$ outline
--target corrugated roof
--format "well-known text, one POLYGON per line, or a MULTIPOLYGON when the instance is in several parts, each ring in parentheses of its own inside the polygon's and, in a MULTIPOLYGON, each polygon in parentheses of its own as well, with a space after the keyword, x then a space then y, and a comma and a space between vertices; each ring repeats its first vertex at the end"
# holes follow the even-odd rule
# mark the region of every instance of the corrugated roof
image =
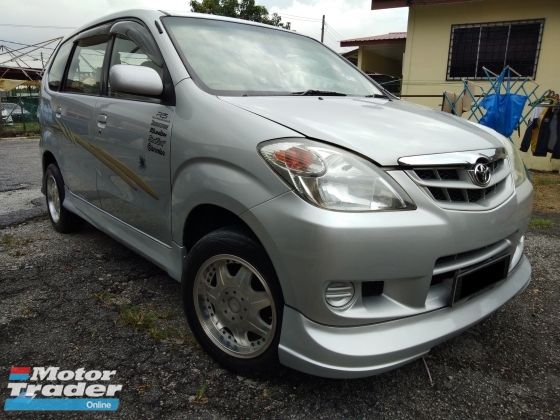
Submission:
POLYGON ((408 7, 418 5, 426 5, 443 4, 456 3, 470 1, 478 1, 476 0, 371 0, 372 2, 371 6, 372 10, 387 9, 391 8, 408 7))
POLYGON ((346 43, 349 42, 359 42, 376 41, 393 40, 406 39, 407 35, 407 32, 391 32, 391 33, 369 37, 350 39, 340 41, 346 43))

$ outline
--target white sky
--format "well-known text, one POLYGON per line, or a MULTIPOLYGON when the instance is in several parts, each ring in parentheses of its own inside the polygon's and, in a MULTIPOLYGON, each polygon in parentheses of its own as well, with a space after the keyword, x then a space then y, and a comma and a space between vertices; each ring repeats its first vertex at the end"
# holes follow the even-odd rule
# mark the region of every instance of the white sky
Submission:
MULTIPOLYGON (((189 0, 89 0, 22 0, 9 3, 9 7, 4 7, 9 0, 0 0, 0 46, 5 45, 15 49, 23 47, 5 41, 10 41, 25 44, 32 44, 68 34, 72 29, 18 27, 9 25, 23 25, 69 27, 79 27, 94 19, 116 11, 141 7, 152 7, 165 10, 190 10, 189 0)), ((377 35, 392 32, 406 31, 408 9, 404 8, 375 11, 371 11, 371 0, 256 0, 256 3, 266 6, 270 12, 277 12, 283 17, 282 21, 291 21, 293 30, 320 39, 322 14, 326 16, 327 25, 325 39, 326 44, 337 51, 345 52, 353 48, 340 49, 338 40, 377 35)), ((41 50, 34 53, 36 61, 26 61, 33 67, 41 67, 39 56, 41 50)), ((0 55, 0 64, 10 58, 5 55, 0 55)), ((46 48, 43 52, 45 57, 49 52, 46 48)))

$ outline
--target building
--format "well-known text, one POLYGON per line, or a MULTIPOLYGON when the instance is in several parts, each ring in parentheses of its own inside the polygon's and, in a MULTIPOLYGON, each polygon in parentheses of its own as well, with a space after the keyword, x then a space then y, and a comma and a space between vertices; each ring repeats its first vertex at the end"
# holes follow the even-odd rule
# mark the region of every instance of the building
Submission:
MULTIPOLYGON (((560 33, 560 0, 372 0, 372 10, 402 7, 409 7, 408 25, 404 58, 402 94, 405 99, 434 108, 439 108, 442 101, 441 96, 443 91, 460 92, 462 88, 461 79, 468 78, 488 90, 489 84, 485 80, 482 65, 498 74, 506 64, 524 76, 532 77, 539 86, 539 94, 549 89, 560 92, 560 51, 559 47, 560 33)), ((529 168, 544 170, 560 170, 560 161, 534 157, 530 152, 521 154, 529 168)), ((518 146, 521 138, 514 132, 513 138, 518 146)))
MULTIPOLYGON (((395 32, 387 34, 368 37, 345 40, 340 42, 340 47, 358 47, 357 54, 357 67, 366 72, 383 74, 400 78, 402 75, 402 68, 407 35, 406 32, 395 32)), ((350 52, 354 58, 356 54, 355 50, 350 52)))
POLYGON ((39 69, 0 66, 0 90, 5 91, 9 91, 20 85, 29 86, 39 86, 43 75, 43 70, 39 69))

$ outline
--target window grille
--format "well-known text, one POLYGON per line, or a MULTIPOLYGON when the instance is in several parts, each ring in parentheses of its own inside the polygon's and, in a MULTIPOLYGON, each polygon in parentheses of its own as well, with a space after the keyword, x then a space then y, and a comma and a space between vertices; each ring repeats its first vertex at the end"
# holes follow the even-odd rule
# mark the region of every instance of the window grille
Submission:
POLYGON ((523 76, 535 78, 544 24, 544 19, 534 20, 456 25, 452 25, 447 74, 447 80, 458 80, 463 78, 474 79, 484 79, 485 75, 481 67, 485 67, 498 75, 507 64, 523 76))

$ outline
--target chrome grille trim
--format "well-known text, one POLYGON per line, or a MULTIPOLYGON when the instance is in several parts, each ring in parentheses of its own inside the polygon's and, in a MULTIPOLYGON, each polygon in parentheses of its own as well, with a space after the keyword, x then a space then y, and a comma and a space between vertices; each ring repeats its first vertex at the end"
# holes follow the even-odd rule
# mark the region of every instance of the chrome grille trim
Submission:
POLYGON ((491 162, 503 159, 507 156, 505 148, 498 148, 494 149, 489 149, 447 153, 402 157, 397 160, 400 166, 418 167, 443 166, 455 166, 464 167, 471 166, 482 161, 483 162, 491 162))
POLYGON ((436 275, 470 266, 486 260, 498 254, 511 247, 512 244, 509 240, 505 239, 486 247, 471 251, 440 258, 436 261, 433 275, 436 275))
POLYGON ((467 210, 482 210, 500 204, 513 194, 513 188, 510 181, 511 177, 511 169, 503 148, 478 151, 418 156, 399 159, 399 163, 418 163, 418 166, 403 168, 406 174, 433 200, 441 206, 445 208, 467 210), (489 167, 491 175, 490 182, 485 186, 476 185, 473 181, 472 173, 473 167, 478 163, 484 163, 489 167), (435 163, 442 162, 447 164, 427 166, 427 163, 435 163), (455 159, 455 165, 447 165, 455 159), (459 162, 462 157, 463 161, 459 162))

